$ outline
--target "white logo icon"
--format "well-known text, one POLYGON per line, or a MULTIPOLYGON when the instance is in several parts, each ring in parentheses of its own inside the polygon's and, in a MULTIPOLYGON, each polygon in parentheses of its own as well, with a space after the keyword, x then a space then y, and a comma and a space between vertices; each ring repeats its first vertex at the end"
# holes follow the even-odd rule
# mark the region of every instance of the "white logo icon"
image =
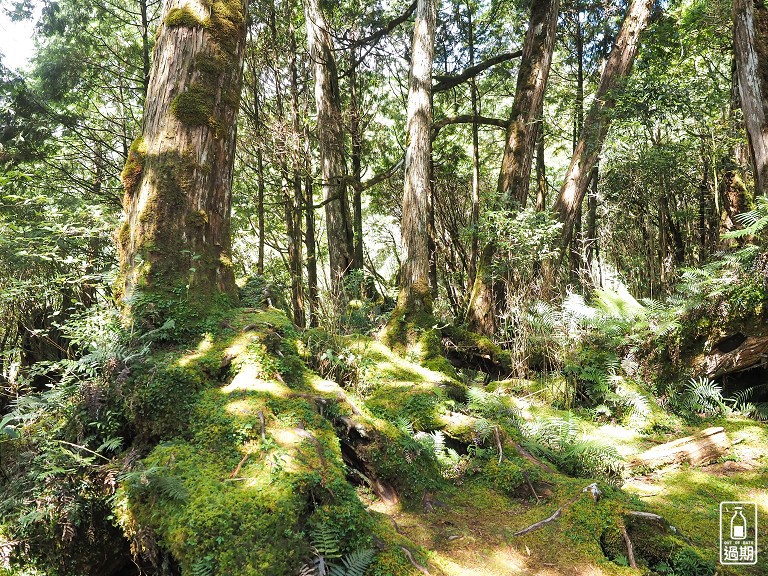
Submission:
POLYGON ((720 502, 720 563, 724 565, 753 565, 757 563, 757 534, 758 530, 757 521, 757 505, 752 502, 720 502))

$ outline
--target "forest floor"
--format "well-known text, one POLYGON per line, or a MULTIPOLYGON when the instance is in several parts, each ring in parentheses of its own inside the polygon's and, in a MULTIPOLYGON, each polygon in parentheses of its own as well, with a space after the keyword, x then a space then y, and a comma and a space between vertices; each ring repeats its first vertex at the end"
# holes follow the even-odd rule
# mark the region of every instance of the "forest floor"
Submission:
MULTIPOLYGON (((640 570, 621 565, 627 559, 607 558, 600 542, 600 534, 589 533, 593 503, 586 497, 568 505, 591 481, 556 474, 546 477, 552 488, 550 494, 539 501, 506 495, 470 479, 436 495, 437 506, 429 513, 388 504, 367 495, 370 509, 388 515, 399 533, 428 553, 428 573, 454 576, 555 575, 584 576, 641 574, 649 570, 641 564, 640 570), (562 516, 541 529, 516 537, 516 532, 550 516, 564 504, 562 516)), ((731 444, 730 450, 714 462, 701 466, 693 466, 687 463, 667 465, 656 469, 625 472, 622 491, 638 508, 662 515, 690 543, 702 551, 706 560, 716 565, 719 554, 719 503, 723 501, 745 501, 758 503, 759 526, 768 526, 768 426, 753 420, 733 417, 703 420, 694 424, 672 417, 663 431, 644 432, 639 422, 597 424, 572 412, 555 410, 536 393, 538 385, 530 381, 533 393, 517 380, 510 398, 520 408, 523 418, 530 419, 543 416, 575 419, 584 437, 612 445, 627 460, 649 448, 692 434, 710 426, 722 426, 731 444)), ((383 369, 398 374, 400 386, 423 386, 423 371, 419 365, 394 355, 377 342, 365 345, 389 357, 383 369), (408 374, 419 375, 412 382, 407 382, 408 374)), ((764 543, 758 542, 761 554, 757 566, 717 567, 717 575, 755 575, 768 573, 768 555, 764 543)), ((493 388, 502 383, 490 383, 487 388, 493 388)), ((668 574, 682 574, 670 568, 668 574)))

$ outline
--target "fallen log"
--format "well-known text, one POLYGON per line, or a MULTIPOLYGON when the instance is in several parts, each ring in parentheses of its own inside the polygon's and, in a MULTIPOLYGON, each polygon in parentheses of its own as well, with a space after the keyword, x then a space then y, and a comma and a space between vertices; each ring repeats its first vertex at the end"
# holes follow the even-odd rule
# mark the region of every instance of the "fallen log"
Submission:
POLYGON ((768 336, 739 338, 734 340, 735 336, 724 340, 714 346, 710 353, 697 359, 694 363, 696 371, 712 379, 728 374, 749 369, 768 362, 768 336))
POLYGON ((671 441, 654 447, 631 458, 629 463, 631 467, 639 467, 658 468, 662 466, 678 463, 689 463, 696 466, 710 463, 725 454, 730 448, 730 441, 722 427, 710 427, 696 434, 671 441))

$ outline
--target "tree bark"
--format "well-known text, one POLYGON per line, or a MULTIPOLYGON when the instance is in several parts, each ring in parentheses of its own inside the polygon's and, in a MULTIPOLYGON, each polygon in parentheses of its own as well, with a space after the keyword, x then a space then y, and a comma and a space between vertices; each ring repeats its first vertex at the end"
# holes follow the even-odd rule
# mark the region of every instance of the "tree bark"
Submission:
POLYGON ((739 88, 746 127, 754 159, 755 194, 765 194, 768 190, 768 6, 761 0, 734 0, 733 5, 734 27, 734 49, 739 88))
POLYGON ((124 204, 128 219, 118 236, 121 259, 121 295, 136 320, 143 315, 150 325, 166 319, 150 315, 158 303, 140 297, 147 294, 166 295, 177 301, 181 298, 203 305, 211 302, 214 295, 223 293, 235 301, 237 296, 230 254, 231 189, 237 118, 246 30, 246 1, 234 0, 214 4, 209 0, 168 0, 159 30, 144 113, 142 136, 134 142, 122 175, 125 192, 124 204))
MULTIPOLYGON (((533 153, 536 147, 540 116, 552 58, 560 0, 545 0, 533 4, 530 21, 524 42, 522 58, 517 80, 516 93, 512 108, 498 184, 498 191, 506 207, 512 210, 525 206, 529 189, 533 153)), ((467 322, 471 330, 489 336, 495 331, 494 294, 491 268, 496 249, 495 243, 491 242, 483 248, 480 258, 467 312, 467 322)))
POLYGON ((299 93, 297 63, 297 47, 295 29, 290 24, 290 51, 289 62, 291 97, 291 108, 293 139, 295 143, 292 147, 292 187, 293 195, 286 203, 287 210, 286 217, 289 233, 289 261, 291 277, 291 287, 293 320, 297 327, 301 328, 305 327, 304 293, 303 289, 302 218, 303 193, 302 188, 302 162, 299 144, 302 133, 299 106, 299 93))
POLYGON ((319 323, 318 312, 319 308, 317 263, 315 239, 315 222, 311 148, 309 128, 305 124, 304 131, 304 146, 305 168, 304 186, 305 210, 305 240, 308 296, 308 323, 310 327, 317 327, 319 323))
MULTIPOLYGON (((479 105, 479 97, 476 80, 473 76, 470 81, 470 86, 472 113, 472 140, 473 160, 472 183, 472 206, 470 224, 472 230, 469 269, 469 279, 470 285, 474 283, 479 255, 479 238, 478 233, 480 202, 480 174, 478 109, 479 105)), ((475 67, 474 22, 472 17, 473 7, 471 3, 467 1, 467 9, 470 68, 475 67)))
POLYGON ((430 275, 429 222, 430 217, 432 153, 431 138, 432 113, 431 92, 431 74, 433 61, 436 18, 435 0, 418 0, 413 37, 407 113, 407 144, 402 219, 403 262, 401 273, 398 308, 407 313, 432 312, 432 301, 429 280, 430 275))
POLYGON ((353 195, 353 221, 354 243, 354 254, 353 265, 355 269, 362 270, 364 265, 363 250, 364 250, 363 237, 362 210, 362 133, 360 119, 361 115, 358 89, 357 66, 357 47, 353 45, 350 54, 349 82, 350 86, 350 125, 353 195))
POLYGON ((630 73, 639 45, 639 36, 649 22, 653 0, 632 0, 618 35, 602 73, 599 87, 586 119, 558 198, 555 204, 554 210, 564 224, 561 237, 561 253, 557 263, 558 267, 573 235, 575 221, 590 180, 592 168, 597 164, 600 152, 610 124, 609 112, 615 105, 618 90, 623 86, 630 73))
POLYGON ((332 37, 318 0, 304 0, 308 48, 313 67, 317 118, 317 134, 319 143, 323 198, 325 205, 326 224, 332 289, 338 294, 343 277, 351 270, 354 260, 353 231, 346 185, 346 168, 344 154, 344 132, 341 111, 337 68, 332 37))

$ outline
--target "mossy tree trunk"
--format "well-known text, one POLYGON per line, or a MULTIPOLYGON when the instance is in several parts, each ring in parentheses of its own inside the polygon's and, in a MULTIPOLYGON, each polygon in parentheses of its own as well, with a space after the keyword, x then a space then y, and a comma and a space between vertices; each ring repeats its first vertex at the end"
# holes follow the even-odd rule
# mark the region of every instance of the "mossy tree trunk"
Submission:
POLYGON ((734 49, 739 88, 746 126, 753 155, 755 174, 755 195, 768 193, 768 5, 762 0, 733 0, 734 28, 734 49))
POLYGON ((314 89, 317 115, 317 135, 319 143, 323 198, 325 212, 332 288, 337 292, 341 285, 341 281, 354 265, 353 229, 346 183, 346 167, 344 153, 344 124, 341 112, 338 73, 332 37, 319 0, 304 0, 308 47, 315 81, 314 89))
POLYGON ((432 312, 432 300, 430 286, 430 251, 429 240, 432 154, 431 135, 432 113, 432 71, 436 17, 435 0, 418 0, 412 44, 407 114, 407 147, 405 165, 405 176, 402 217, 403 262, 400 277, 399 311, 407 313, 432 312))
POLYGON ((561 236, 561 252, 560 261, 571 243, 577 218, 592 175, 592 169, 596 166, 610 123, 610 111, 614 107, 618 92, 625 83, 629 75, 639 47, 639 36, 648 24, 654 0, 632 0, 601 76, 599 87, 584 124, 562 187, 554 208, 564 225, 561 236))
POLYGON ((121 261, 121 295, 136 319, 166 320, 162 317, 150 318, 161 300, 189 301, 201 305, 211 303, 216 295, 222 294, 237 299, 230 253, 231 186, 238 106, 241 86, 247 3, 242 0, 167 0, 159 30, 144 112, 142 135, 133 143, 122 177, 125 190, 124 205, 128 218, 119 234, 121 261))
MULTIPOLYGON (((507 208, 514 210, 525 206, 529 190, 533 155, 538 137, 539 120, 551 65, 560 1, 556 0, 546 0, 533 4, 530 21, 524 42, 522 58, 517 80, 516 94, 513 104, 498 184, 498 192, 507 208)), ((467 323, 472 330, 484 335, 492 335, 495 331, 495 299, 491 268, 496 249, 495 243, 489 242, 482 250, 467 312, 467 323)))

